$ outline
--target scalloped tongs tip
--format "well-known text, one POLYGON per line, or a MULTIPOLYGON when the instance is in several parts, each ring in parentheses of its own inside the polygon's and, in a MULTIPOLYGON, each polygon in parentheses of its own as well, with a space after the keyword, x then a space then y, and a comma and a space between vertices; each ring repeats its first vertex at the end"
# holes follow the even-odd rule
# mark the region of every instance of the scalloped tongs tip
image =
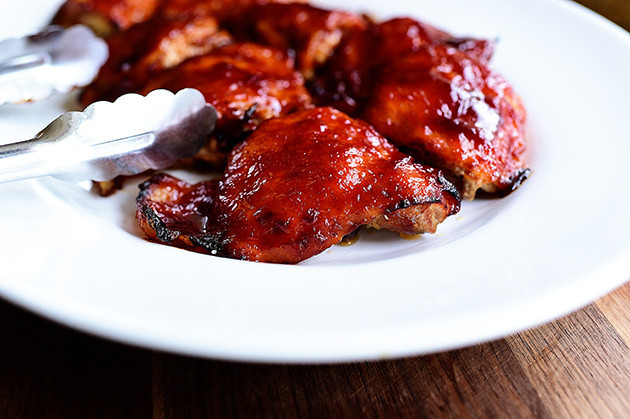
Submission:
POLYGON ((165 169, 181 158, 191 157, 201 149, 216 124, 217 116, 215 109, 207 103, 201 93, 194 89, 184 89, 174 94, 165 90, 156 90, 145 96, 134 94, 123 95, 114 102, 97 102, 89 106, 82 112, 66 112, 52 122, 31 140, 0 146, 0 183, 49 175, 69 181, 95 180, 100 181, 110 180, 120 175, 134 175, 153 169, 165 169))

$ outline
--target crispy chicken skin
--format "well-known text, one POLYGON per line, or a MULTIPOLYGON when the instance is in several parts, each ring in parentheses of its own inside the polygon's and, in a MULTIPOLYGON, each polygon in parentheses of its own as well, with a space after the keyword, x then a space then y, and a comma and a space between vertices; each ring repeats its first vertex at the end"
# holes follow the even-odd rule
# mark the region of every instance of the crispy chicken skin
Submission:
POLYGON ((286 50, 292 51, 296 57, 296 67, 308 80, 312 77, 317 67, 325 62, 333 52, 346 32, 359 28, 366 28, 367 22, 363 16, 347 12, 326 10, 306 4, 292 3, 286 4, 274 3, 272 4, 260 4, 244 9, 232 18, 223 20, 225 27, 239 39, 248 40, 286 50))
POLYGON ((519 98, 502 76, 492 70, 483 62, 458 50, 441 45, 422 48, 387 67, 376 82, 362 117, 396 145, 408 151, 421 161, 446 170, 461 180, 463 199, 474 199, 477 190, 481 189, 489 193, 507 194, 517 187, 529 173, 522 159, 525 148, 523 133, 525 118, 525 111, 519 98))
POLYGON ((352 119, 332 108, 315 108, 267 121, 232 151, 227 168, 220 180, 191 185, 160 173, 143 184, 137 202, 137 219, 149 238, 177 246, 233 258, 275 263, 298 263, 341 241, 344 236, 367 224, 408 234, 435 232, 437 225, 448 216, 457 212, 460 204, 457 192, 436 170, 413 162, 412 158, 400 152, 366 123, 352 119))

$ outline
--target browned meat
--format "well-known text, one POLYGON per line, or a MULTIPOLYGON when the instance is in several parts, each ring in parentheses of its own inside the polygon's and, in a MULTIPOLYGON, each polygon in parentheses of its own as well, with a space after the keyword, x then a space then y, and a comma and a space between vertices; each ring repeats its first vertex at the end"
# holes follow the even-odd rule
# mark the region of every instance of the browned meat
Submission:
POLYGON ((444 169, 461 178, 464 199, 473 199, 478 188, 490 193, 505 194, 516 188, 529 172, 521 158, 525 149, 523 134, 525 118, 525 111, 519 98, 507 82, 484 63, 467 54, 442 45, 422 48, 387 67, 376 81, 368 103, 362 116, 395 144, 408 150, 420 160, 444 169))
POLYGON ((368 125, 331 108, 318 108, 267 121, 232 151, 227 169, 219 181, 189 185, 166 175, 157 175, 142 185, 138 201, 137 217, 147 236, 158 241, 195 250, 234 258, 268 262, 297 263, 321 252, 361 226, 369 224, 408 234, 435 232, 438 223, 459 210, 459 197, 454 188, 434 169, 414 163, 411 157, 401 153, 368 125))
POLYGON ((327 60, 339 43, 345 33, 354 29, 367 27, 366 19, 362 16, 347 12, 326 10, 305 4, 287 4, 273 3, 271 4, 260 4, 243 10, 238 14, 223 21, 229 31, 239 39, 243 39, 295 52, 297 62, 296 67, 308 79, 312 77, 316 68, 327 60))

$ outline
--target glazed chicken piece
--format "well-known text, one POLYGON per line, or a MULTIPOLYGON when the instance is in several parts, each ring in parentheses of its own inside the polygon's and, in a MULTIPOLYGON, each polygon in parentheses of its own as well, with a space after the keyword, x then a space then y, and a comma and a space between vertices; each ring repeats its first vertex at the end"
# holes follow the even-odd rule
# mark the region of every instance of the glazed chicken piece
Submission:
POLYGON ((503 196, 515 189, 527 176, 529 172, 522 159, 525 150, 524 135, 525 111, 519 98, 504 78, 473 56, 442 45, 421 48, 388 66, 377 80, 362 116, 393 143, 409 152, 419 160, 443 169, 455 175, 462 183, 461 187, 463 198, 473 199, 478 189, 503 196))
POLYGON ((409 18, 400 18, 372 25, 368 30, 358 30, 348 33, 332 56, 307 85, 316 105, 330 105, 366 120, 391 141, 421 161, 445 170, 460 182, 464 199, 473 199, 478 189, 500 195, 509 193, 525 179, 529 172, 522 160, 525 147, 523 136, 525 113, 522 103, 508 83, 487 65, 495 48, 492 41, 455 37, 441 30, 409 18))
POLYGON ((83 24, 89 27, 99 36, 106 37, 137 24, 145 21, 152 17, 162 0, 68 0, 59 8, 51 23, 63 26, 71 26, 77 24, 83 24))
POLYGON ((367 99, 370 97, 374 82, 385 67, 428 45, 443 45, 456 49, 483 61, 487 61, 491 58, 494 48, 494 43, 486 40, 464 37, 457 37, 425 23, 409 18, 396 18, 380 23, 371 23, 363 27, 355 27, 347 31, 332 55, 324 64, 318 68, 313 79, 308 81, 307 85, 316 104, 323 106, 332 106, 352 115, 357 115, 367 99))
POLYGON ((352 30, 367 27, 367 20, 362 16, 342 11, 331 11, 304 4, 292 3, 288 4, 273 3, 256 5, 242 10, 231 18, 226 18, 223 22, 228 30, 238 38, 291 51, 296 55, 296 68, 302 72, 306 79, 312 78, 317 67, 327 60, 338 45, 344 34, 352 30))
POLYGON ((121 94, 138 91, 156 72, 173 67, 190 57, 201 55, 232 42, 232 37, 226 32, 220 29, 217 20, 210 16, 183 15, 179 17, 158 16, 112 36, 107 40, 110 53, 107 61, 101 69, 95 81, 82 92, 81 101, 84 106, 99 100, 113 101, 121 94))
POLYGON ((252 131, 264 120, 280 116, 312 106, 310 96, 304 86, 303 77, 293 69, 293 60, 282 51, 249 43, 236 43, 215 50, 202 56, 192 58, 171 69, 155 75, 140 89, 140 93, 145 94, 157 88, 162 88, 176 92, 185 87, 197 88, 210 104, 214 106, 218 115, 217 125, 206 147, 194 159, 201 160, 216 168, 223 168, 227 154, 235 144, 252 131))
POLYGON ((400 152, 366 123, 351 119, 333 108, 315 108, 267 121, 233 150, 222 179, 191 185, 165 174, 159 174, 143 184, 137 202, 137 217, 143 231, 153 240, 206 253, 261 262, 298 263, 323 251, 363 225, 389 229, 406 234, 435 232, 437 225, 448 216, 457 212, 460 204, 457 192, 438 170, 415 163, 412 158, 400 152))

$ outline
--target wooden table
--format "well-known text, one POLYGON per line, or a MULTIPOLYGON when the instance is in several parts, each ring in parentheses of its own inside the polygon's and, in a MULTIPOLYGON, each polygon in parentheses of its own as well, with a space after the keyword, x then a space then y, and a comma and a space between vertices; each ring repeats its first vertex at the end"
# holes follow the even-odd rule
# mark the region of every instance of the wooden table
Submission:
POLYGON ((537 417, 627 417, 630 413, 630 288, 629 284, 577 312, 553 323, 487 344, 433 355, 390 361, 314 366, 259 365, 203 360, 138 349, 93 338, 48 322, 5 303, 0 303, 0 329, 3 335, 0 350, 0 418, 82 417, 182 418, 193 417, 366 417, 474 416, 537 417))
MULTIPOLYGON (((629 284, 577 312, 550 324, 490 343, 433 355, 390 361, 314 366, 257 365, 196 359, 129 347, 88 336, 49 322, 0 300, 0 418, 87 417, 259 417, 408 417, 435 416, 476 417, 630 417, 630 288, 629 284)), ((626 28, 630 28, 630 0, 581 0, 584 4, 600 12, 626 28)))

